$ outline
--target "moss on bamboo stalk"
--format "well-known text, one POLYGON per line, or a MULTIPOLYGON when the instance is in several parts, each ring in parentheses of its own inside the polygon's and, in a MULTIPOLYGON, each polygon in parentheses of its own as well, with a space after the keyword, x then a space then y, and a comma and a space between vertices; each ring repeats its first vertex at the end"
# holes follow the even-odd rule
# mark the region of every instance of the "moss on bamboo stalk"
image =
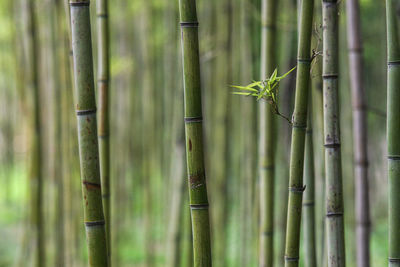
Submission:
POLYGON ((181 27, 181 37, 185 98, 185 122, 186 144, 187 166, 192 224, 193 237, 194 267, 204 267, 211 266, 211 256, 210 231, 208 201, 204 164, 203 148, 202 121, 201 91, 200 80, 199 48, 198 39, 198 26, 195 0, 180 0, 179 3, 181 27))
MULTIPOLYGON (((274 195, 275 156, 274 155, 276 142, 274 137, 275 129, 275 122, 273 112, 265 101, 259 102, 259 123, 260 127, 259 132, 259 163, 260 185, 260 220, 259 237, 260 241, 259 254, 259 266, 273 266, 273 249, 274 195)), ((276 25, 278 1, 274 0, 262 0, 262 11, 261 49, 261 63, 260 70, 261 80, 263 80, 271 75, 276 67, 276 25)))
POLYGON ((397 136, 400 129, 400 68, 400 49, 398 37, 398 28, 394 2, 395 4, 399 1, 387 0, 386 5, 387 35, 387 59, 388 63, 387 76, 387 135, 388 157, 389 209, 389 267, 400 266, 400 229, 399 225, 400 217, 400 140, 397 136))
POLYGON ((108 266, 105 226, 102 203, 100 173, 97 133, 96 108, 94 86, 92 54, 91 39, 89 1, 82 1, 76 0, 70 2, 72 39, 72 44, 74 64, 74 74, 77 104, 76 105, 81 173, 82 187, 84 210, 84 218, 88 251, 89 266, 98 267, 108 266))
POLYGON ((344 230, 343 213, 343 197, 342 180, 341 159, 339 118, 338 95, 338 6, 337 1, 323 1, 323 87, 324 117, 324 135, 325 155, 326 177, 326 196, 327 250, 328 266, 345 266, 344 230))
POLYGON ((292 121, 293 125, 290 164, 288 212, 286 234, 285 259, 285 267, 298 266, 299 262, 300 229, 301 219, 303 184, 304 152, 305 142, 305 136, 307 121, 308 93, 310 84, 311 46, 311 36, 313 16, 313 10, 314 0, 304 0, 301 2, 300 21, 300 30, 298 48, 298 57, 296 85, 295 106, 292 121))
POLYGON ((108 257, 111 258, 111 235, 110 190, 110 159, 109 120, 109 35, 108 12, 108 0, 97 0, 97 21, 98 55, 98 75, 97 79, 99 96, 99 126, 98 131, 100 160, 100 168, 102 191, 102 195, 104 214, 106 225, 106 237, 107 241, 108 257))

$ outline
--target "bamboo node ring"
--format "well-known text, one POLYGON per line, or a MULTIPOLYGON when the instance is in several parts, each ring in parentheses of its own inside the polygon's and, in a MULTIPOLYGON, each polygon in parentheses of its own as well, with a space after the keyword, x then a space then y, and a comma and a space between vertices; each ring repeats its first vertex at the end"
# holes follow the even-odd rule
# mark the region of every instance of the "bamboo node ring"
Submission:
POLYGON ((209 204, 190 204, 191 211, 192 210, 204 210, 209 208, 209 204))
POLYGON ((96 114, 97 109, 95 107, 94 109, 82 110, 77 110, 76 112, 77 116, 82 116, 87 115, 96 114))
POLYGON ((203 121, 203 118, 201 117, 185 117, 184 119, 185 123, 199 123, 203 121))
POLYGON ((289 190, 290 192, 302 194, 305 190, 306 189, 306 185, 302 186, 304 187, 289 187, 289 190))
POLYGON ((187 28, 195 28, 199 27, 199 23, 197 22, 180 22, 180 26, 184 28, 186 27, 187 28))
POLYGON ((295 262, 299 261, 299 257, 293 257, 285 256, 285 261, 295 262))
POLYGON ((103 220, 99 221, 91 221, 85 222, 85 226, 88 227, 102 226, 105 225, 105 221, 103 220))
POLYGON ((84 1, 80 2, 69 2, 70 6, 73 7, 81 7, 88 6, 90 5, 90 1, 84 1))

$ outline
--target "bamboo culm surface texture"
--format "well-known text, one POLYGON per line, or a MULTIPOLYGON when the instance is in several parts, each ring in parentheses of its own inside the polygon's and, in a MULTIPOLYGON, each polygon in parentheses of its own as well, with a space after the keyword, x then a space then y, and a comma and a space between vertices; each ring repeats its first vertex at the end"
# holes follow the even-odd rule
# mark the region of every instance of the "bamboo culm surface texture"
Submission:
POLYGON ((108 258, 111 259, 111 236, 110 189, 110 159, 109 120, 109 38, 108 7, 108 0, 97 0, 97 27, 98 49, 98 69, 97 78, 99 97, 99 120, 98 135, 100 158, 100 168, 102 192, 103 207, 106 224, 106 238, 107 242, 108 258))
POLYGON ((84 213, 84 218, 88 251, 89 266, 94 267, 104 267, 108 266, 105 225, 102 202, 99 159, 96 114, 96 106, 94 85, 91 38, 89 1, 76 1, 70 2, 73 58, 74 64, 74 73, 76 96, 77 102, 76 106, 81 173, 84 213))
POLYGON ((386 5, 387 33, 387 58, 388 62, 387 75, 387 133, 388 159, 389 205, 389 267, 396 267, 400 266, 400 229, 399 225, 400 217, 400 139, 397 137, 400 130, 400 69, 400 49, 398 37, 398 28, 396 14, 396 6, 393 4, 399 1, 387 0, 386 5))
POLYGON ((180 0, 179 2, 181 33, 181 37, 183 68, 185 112, 184 113, 185 119, 186 149, 187 167, 192 225, 194 267, 207 267, 212 265, 210 237, 209 209, 204 164, 202 126, 202 113, 201 96, 200 73, 199 54, 198 31, 198 25, 195 0, 180 0))
POLYGON ((33 97, 34 135, 32 143, 32 167, 31 171, 32 201, 33 205, 32 214, 33 223, 35 228, 36 251, 35 266, 40 267, 45 266, 45 256, 46 258, 45 249, 44 229, 43 225, 44 223, 43 204, 43 181, 42 158, 42 145, 43 141, 42 139, 41 116, 41 102, 40 85, 39 81, 40 77, 39 70, 40 69, 39 62, 39 47, 35 8, 35 0, 31 0, 27 3, 29 4, 30 34, 32 78, 33 97))
MULTIPOLYGON (((274 189, 275 159, 274 154, 276 141, 274 137, 275 129, 275 123, 274 116, 267 102, 261 101, 259 104, 259 123, 260 127, 259 132, 259 151, 260 197, 260 221, 259 236, 260 240, 259 255, 259 267, 273 266, 273 242, 274 200, 274 189)), ((263 0, 262 4, 261 57, 260 75, 262 80, 270 76, 276 67, 276 22, 278 1, 274 0, 263 0)))
POLYGON ((292 121, 292 137, 290 161, 289 193, 285 251, 285 267, 299 266, 300 227, 301 223, 302 197, 304 189, 303 184, 304 154, 306 125, 307 125, 308 94, 310 83, 310 72, 311 58, 310 53, 313 16, 313 10, 314 0, 303 0, 301 3, 300 20, 300 28, 298 48, 298 57, 295 102, 295 106, 292 121))
POLYGON ((337 1, 323 1, 323 92, 324 114, 324 137, 325 155, 326 177, 326 205, 327 255, 329 267, 338 266, 345 266, 344 228, 343 215, 343 199, 342 180, 341 159, 339 117, 338 96, 338 6, 337 1))
MULTIPOLYGON (((312 115, 312 110, 311 105, 309 105, 308 112, 308 117, 306 133, 306 145, 305 149, 304 172, 304 177, 305 183, 307 187, 304 194, 303 206, 304 214, 304 236, 303 238, 305 246, 305 257, 304 261, 306 267, 317 267, 316 252, 316 239, 315 208, 315 180, 314 159, 313 146, 312 121, 311 123, 312 115)), ((311 97, 309 98, 310 104, 312 99, 311 97)))
POLYGON ((366 107, 365 95, 362 76, 363 63, 362 60, 362 46, 360 20, 360 8, 358 0, 346 0, 347 18, 347 30, 351 89, 352 93, 353 125, 354 160, 355 188, 356 234, 356 258, 358 267, 370 267, 370 262, 369 243, 370 237, 370 223, 369 200, 368 169, 367 140, 366 107))

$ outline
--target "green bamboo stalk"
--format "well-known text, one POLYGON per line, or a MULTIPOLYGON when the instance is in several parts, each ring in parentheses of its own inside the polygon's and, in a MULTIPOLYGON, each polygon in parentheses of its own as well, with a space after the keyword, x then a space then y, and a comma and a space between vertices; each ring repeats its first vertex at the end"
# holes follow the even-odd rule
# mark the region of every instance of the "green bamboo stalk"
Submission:
POLYGON ((106 221, 106 233, 108 257, 110 260, 111 256, 111 233, 110 190, 110 149, 109 130, 110 126, 109 117, 109 69, 109 34, 108 11, 108 0, 97 0, 97 21, 98 63, 97 81, 99 96, 99 118, 98 135, 100 158, 100 168, 102 191, 102 197, 105 221, 106 221))
POLYGON ((305 267, 317 267, 316 254, 316 238, 315 231, 316 233, 315 220, 315 181, 314 160, 313 145, 312 122, 312 108, 311 102, 312 98, 310 96, 309 100, 310 102, 308 110, 308 116, 306 134, 305 161, 304 159, 304 177, 307 188, 305 191, 303 203, 304 217, 304 233, 305 255, 305 267))
POLYGON ((327 250, 328 266, 345 266, 344 228, 343 215, 343 198, 341 161, 340 140, 338 96, 338 5, 337 0, 323 0, 323 49, 324 53, 323 58, 323 91, 324 113, 324 137, 325 155, 326 177, 326 210, 327 250))
POLYGON ((42 158, 42 144, 41 109, 41 97, 39 85, 40 74, 39 73, 40 68, 39 59, 39 45, 35 7, 35 0, 28 0, 28 8, 30 24, 30 42, 31 64, 32 79, 33 99, 33 119, 34 126, 32 144, 32 151, 31 180, 30 180, 32 188, 32 203, 33 207, 32 212, 33 225, 35 229, 36 254, 35 263, 35 267, 40 267, 45 266, 45 254, 44 223, 43 198, 43 181, 42 158))
POLYGON ((295 102, 295 106, 292 121, 293 126, 292 134, 289 187, 288 212, 286 234, 285 259, 285 267, 298 266, 299 262, 300 229, 302 204, 302 194, 304 190, 303 183, 304 154, 305 140, 305 136, 307 121, 308 94, 310 82, 310 72, 311 58, 310 54, 313 13, 314 0, 302 0, 300 10, 300 31, 298 45, 298 57, 295 102))
MULTIPOLYGON (((260 202, 259 251, 259 266, 273 266, 273 259, 274 251, 273 247, 274 211, 274 186, 275 164, 275 146, 276 142, 274 134, 276 124, 273 113, 264 100, 259 103, 259 156, 260 202)), ((261 8, 261 61, 260 72, 261 80, 265 79, 271 75, 276 67, 276 25, 278 1, 274 0, 263 0, 261 8)))
POLYGON ((360 18, 360 6, 358 0, 346 0, 347 20, 347 33, 350 77, 352 94, 353 126, 354 165, 355 185, 355 202, 356 224, 356 245, 357 267, 370 267, 370 254, 369 250, 370 242, 370 222, 369 199, 368 170, 367 135, 366 108, 366 104, 364 87, 362 75, 363 70, 362 51, 362 44, 360 18))
POLYGON ((386 0, 387 39, 387 59, 388 63, 387 76, 387 133, 388 159, 389 213, 389 267, 400 266, 400 228, 398 224, 400 217, 400 195, 399 191, 400 187, 400 140, 397 135, 400 129, 400 107, 398 104, 400 100, 400 49, 398 35, 398 28, 396 14, 396 7, 394 3, 398 3, 398 1, 386 0))
POLYGON ((201 95, 200 74, 198 32, 198 26, 195 0, 179 0, 181 32, 181 38, 184 80, 185 102, 185 124, 186 142, 187 170, 189 181, 189 190, 192 224, 193 237, 194 267, 206 267, 212 265, 211 252, 209 210, 204 164, 202 126, 202 116, 201 95))
POLYGON ((75 0, 70 2, 73 58, 74 62, 74 74, 76 93, 76 101, 79 148, 84 209, 84 218, 88 251, 89 266, 98 267, 108 266, 105 226, 102 203, 99 158, 97 133, 96 110, 93 71, 92 52, 91 41, 89 1, 75 0))
POLYGON ((63 117, 62 100, 61 95, 64 88, 61 85, 61 80, 62 68, 57 68, 54 66, 62 66, 62 56, 61 52, 64 52, 59 37, 62 37, 63 30, 61 18, 62 8, 61 2, 58 0, 53 1, 53 5, 50 16, 50 22, 52 37, 52 44, 53 60, 52 65, 54 81, 53 83, 54 97, 54 112, 55 110, 54 123, 55 127, 54 132, 55 139, 54 148, 54 155, 55 159, 54 164, 54 176, 56 188, 56 199, 55 204, 56 222, 56 256, 55 265, 61 267, 65 266, 65 228, 64 189, 64 174, 63 170, 64 166, 63 143, 64 139, 63 124, 63 117))

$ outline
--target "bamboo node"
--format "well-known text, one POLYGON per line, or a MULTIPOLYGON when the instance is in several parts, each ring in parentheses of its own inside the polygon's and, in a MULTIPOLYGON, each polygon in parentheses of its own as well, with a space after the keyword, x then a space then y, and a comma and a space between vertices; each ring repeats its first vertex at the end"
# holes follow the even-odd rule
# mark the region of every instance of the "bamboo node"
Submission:
POLYGON ((271 231, 266 231, 262 232, 262 235, 267 236, 272 236, 273 234, 273 232, 271 231))
POLYGON ((339 143, 328 143, 323 145, 325 146, 323 147, 328 148, 340 148, 341 144, 339 143))
POLYGON ((323 74, 322 77, 324 79, 338 79, 338 75, 337 73, 333 73, 331 74, 323 74))
POLYGON ((314 206, 315 204, 315 202, 313 201, 305 201, 304 203, 303 201, 303 206, 314 206))
POLYGON ((326 215, 326 217, 339 217, 343 216, 343 212, 327 212, 326 215))
POLYGON ((79 2, 69 2, 70 6, 73 7, 79 7, 88 6, 90 5, 90 1, 83 1, 79 2))
POLYGON ((200 123, 204 120, 203 119, 200 115, 200 117, 185 117, 184 119, 185 123, 200 123))
POLYGON ((312 61, 312 59, 310 58, 297 58, 297 62, 301 64, 310 64, 312 61))
POLYGON ((396 66, 400 65, 400 60, 395 60, 391 61, 388 61, 387 63, 389 67, 392 66, 396 66))
POLYGON ((207 203, 205 204, 190 204, 191 211, 192 210, 204 210, 209 208, 209 204, 207 203))
POLYGON ((390 257, 388 258, 389 262, 399 263, 400 262, 400 258, 394 258, 390 257))
POLYGON ((96 15, 98 16, 96 17, 101 18, 108 18, 108 14, 100 14, 102 13, 96 15))
POLYGON ((305 191, 306 187, 306 185, 302 186, 304 187, 289 187, 289 191, 295 193, 301 194, 305 191))
POLYGON ((394 160, 395 161, 400 160, 400 155, 390 155, 386 158, 388 158, 388 160, 394 160))
POLYGON ((88 227, 102 226, 105 225, 105 221, 103 220, 99 221, 95 221, 85 222, 85 226, 88 227))
POLYGON ((83 116, 87 115, 96 114, 97 109, 95 107, 94 109, 84 110, 77 110, 76 112, 77 116, 83 116))
POLYGON ((199 27, 199 23, 197 22, 180 22, 180 26, 183 28, 195 28, 199 27))
POLYGON ((299 261, 299 257, 290 257, 285 255, 285 261, 294 262, 295 262, 299 261))

